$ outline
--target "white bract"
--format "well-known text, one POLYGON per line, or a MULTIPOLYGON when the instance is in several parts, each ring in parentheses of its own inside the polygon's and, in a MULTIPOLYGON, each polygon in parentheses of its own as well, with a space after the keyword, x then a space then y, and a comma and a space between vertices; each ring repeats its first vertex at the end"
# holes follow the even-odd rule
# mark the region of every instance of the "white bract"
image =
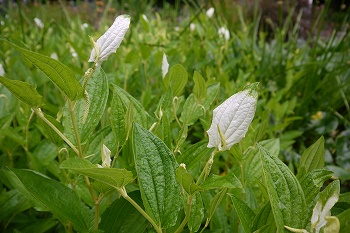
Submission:
POLYGON ((339 193, 335 193, 325 202, 327 203, 323 204, 321 199, 318 200, 315 207, 314 207, 312 216, 311 221, 311 227, 316 230, 314 232, 319 233, 322 227, 326 226, 328 221, 332 220, 331 215, 331 209, 339 199, 339 193))
POLYGON ((195 30, 196 26, 194 23, 191 23, 190 26, 190 30, 193 31, 195 30))
POLYGON ((224 27, 220 27, 218 31, 218 33, 220 36, 221 38, 222 36, 226 39, 224 40, 229 40, 230 38, 230 34, 228 29, 224 27))
POLYGON ((242 91, 235 94, 229 98, 216 108, 214 109, 213 114, 213 118, 211 126, 207 132, 209 137, 209 142, 207 146, 210 148, 212 147, 216 147, 220 150, 229 150, 232 146, 240 141, 245 135, 253 119, 255 113, 258 95, 256 91, 258 83, 253 84, 249 85, 242 91))
POLYGON ((119 15, 115 20, 112 26, 97 40, 93 49, 92 49, 90 57, 89 62, 94 62, 98 65, 99 65, 104 61, 108 59, 108 57, 118 49, 128 29, 130 24, 130 16, 126 15, 119 15))
POLYGON ((38 18, 34 18, 34 21, 38 27, 42 29, 43 27, 44 29, 44 25, 42 21, 38 18))
POLYGON ((164 52, 162 62, 162 77, 164 78, 168 72, 169 68, 169 65, 166 54, 164 52))
POLYGON ((50 57, 56 60, 58 60, 58 56, 57 53, 53 52, 54 53, 51 53, 50 57))
POLYGON ((98 166, 98 167, 102 168, 104 167, 108 167, 109 169, 111 162, 111 156, 110 158, 111 151, 103 144, 101 149, 102 165, 103 166, 99 165, 98 166))
POLYGON ((213 16, 215 10, 212 6, 211 8, 209 8, 206 12, 207 17, 210 18, 213 16))

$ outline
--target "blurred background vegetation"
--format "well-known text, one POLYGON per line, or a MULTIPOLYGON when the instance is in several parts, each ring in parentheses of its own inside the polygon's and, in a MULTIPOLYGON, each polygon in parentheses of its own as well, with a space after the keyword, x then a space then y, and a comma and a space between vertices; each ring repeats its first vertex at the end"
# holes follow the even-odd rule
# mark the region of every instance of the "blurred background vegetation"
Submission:
MULTIPOLYGON (((111 82, 118 84, 140 101, 150 113, 154 112, 160 95, 161 63, 163 52, 167 54, 170 65, 181 63, 192 77, 194 69, 202 74, 207 83, 221 82, 221 88, 216 103, 219 103, 246 84, 259 81, 261 93, 257 113, 253 124, 263 132, 260 139, 279 138, 281 143, 281 158, 294 170, 301 153, 323 134, 326 141, 326 164, 342 182, 342 189, 350 190, 350 71, 349 0, 308 1, 304 0, 286 1, 261 0, 233 1, 198 0, 148 1, 127 0, 91 1, 1 1, 0 28, 1 35, 23 42, 30 49, 58 59, 74 70, 79 78, 89 66, 87 62, 91 47, 89 35, 96 39, 111 23, 117 15, 126 13, 132 16, 132 27, 116 56, 104 63, 104 68, 111 82), (222 27, 229 30, 229 36, 227 40, 217 32, 222 27), (206 13, 211 6, 215 11, 211 18, 206 13), (38 18, 43 24, 34 21, 38 18)), ((1 44, 0 53, 0 60, 8 78, 21 79, 36 84, 48 103, 44 108, 51 114, 56 116, 64 102, 60 94, 52 91, 54 87, 34 68, 12 50, 1 44)), ((11 155, 14 162, 22 161, 23 139, 20 135, 31 111, 22 107, 20 114, 16 108, 19 104, 15 99, 4 97, 0 102, 1 135, 0 140, 0 152, 11 155), (10 126, 16 129, 10 132, 6 127, 10 126)), ((204 134, 205 124, 201 122, 191 126, 188 140, 192 142, 199 141, 204 134)), ((186 95, 190 94, 193 87, 192 78, 186 86, 186 95)), ((2 96, 9 96, 4 87, 0 87, 2 96)), ((40 138, 40 132, 32 134, 40 138)))

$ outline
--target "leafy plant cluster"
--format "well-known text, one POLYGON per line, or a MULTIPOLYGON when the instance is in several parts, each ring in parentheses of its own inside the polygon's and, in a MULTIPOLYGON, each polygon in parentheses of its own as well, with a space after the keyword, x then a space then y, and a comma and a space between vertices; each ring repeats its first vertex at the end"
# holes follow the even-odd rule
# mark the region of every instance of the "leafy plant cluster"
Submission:
POLYGON ((118 51, 93 72, 87 62, 92 46, 88 36, 98 34, 91 26, 83 24, 80 19, 71 19, 68 28, 49 20, 41 28, 21 11, 22 23, 10 16, 1 20, 1 62, 5 70, 0 79, 0 149, 1 173, 0 217, 2 232, 74 232, 178 232, 182 231, 263 232, 349 232, 349 192, 345 182, 349 179, 349 109, 348 105, 349 81, 349 33, 340 37, 335 33, 325 42, 319 38, 299 44, 298 25, 291 25, 288 17, 284 27, 276 29, 274 40, 268 41, 264 32, 259 30, 259 14, 252 23, 246 21, 238 8, 239 21, 236 26, 231 26, 218 14, 209 17, 204 8, 188 9, 192 14, 175 24, 163 20, 157 12, 139 16, 137 20, 131 19, 131 27, 118 51), (230 96, 253 82, 259 82, 259 96, 255 117, 245 137, 226 151, 208 148, 208 131, 213 117, 212 110, 230 96), (161 69, 165 53, 171 67, 163 78, 161 69), (109 168, 103 165, 110 152, 112 160, 109 168), (229 37, 219 32, 219 28, 230 29, 229 37), (284 41, 288 32, 290 40, 284 41))

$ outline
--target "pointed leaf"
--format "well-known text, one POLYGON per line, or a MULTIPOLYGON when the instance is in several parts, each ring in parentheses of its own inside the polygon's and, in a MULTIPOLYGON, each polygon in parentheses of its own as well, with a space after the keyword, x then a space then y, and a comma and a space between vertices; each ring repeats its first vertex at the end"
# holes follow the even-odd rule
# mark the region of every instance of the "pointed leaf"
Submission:
POLYGON ((4 37, 0 37, 0 40, 7 43, 13 47, 13 48, 24 56, 38 68, 47 75, 52 82, 72 101, 77 99, 83 97, 84 90, 80 84, 76 79, 74 73, 70 68, 58 61, 52 58, 31 51, 21 47, 13 42, 4 37))
MULTIPOLYGON (((39 118, 38 119, 44 130, 44 135, 48 137, 51 142, 58 146, 61 146, 63 142, 63 139, 47 124, 39 118)), ((56 119, 51 116, 44 113, 43 113, 46 119, 53 124, 56 128, 62 132, 64 131, 63 127, 56 119)))
POLYGON ((281 161, 277 157, 271 156, 269 152, 265 148, 258 144, 261 155, 261 159, 263 164, 263 176, 266 184, 271 205, 278 232, 284 232, 284 225, 294 228, 300 229, 305 228, 304 223, 304 216, 306 207, 304 194, 298 181, 289 168, 281 161))
POLYGON ((8 79, 2 76, 0 76, 0 82, 10 90, 12 94, 16 96, 18 99, 31 107, 36 108, 38 108, 44 105, 43 99, 41 95, 37 92, 36 88, 28 83, 17 80, 14 80, 8 79))
POLYGON ((325 152, 324 145, 324 138, 322 135, 317 141, 304 151, 300 159, 298 170, 298 177, 300 177, 309 172, 315 169, 322 169, 324 166, 324 156, 325 152))
POLYGON ((67 224, 69 222, 73 223, 74 228, 79 232, 89 232, 93 218, 93 214, 88 208, 71 189, 56 181, 45 177, 39 174, 29 170, 11 169, 5 172, 12 185, 28 199, 51 211, 52 213, 56 215, 63 224, 67 224))
POLYGON ((268 202, 262 207, 256 215, 252 224, 252 232, 255 232, 261 229, 264 229, 266 225, 269 226, 273 227, 274 230, 268 231, 260 231, 263 232, 276 232, 276 226, 273 213, 271 207, 270 203, 268 202))
POLYGON ((171 152, 161 140, 146 130, 136 123, 134 123, 133 130, 133 147, 139 184, 142 197, 146 211, 157 224, 163 228, 167 228, 174 225, 176 222, 181 203, 181 198, 180 187, 176 180, 176 169, 178 165, 173 154, 171 152))
POLYGON ((221 201, 226 194, 227 192, 227 188, 223 188, 217 193, 216 194, 210 202, 209 207, 207 210, 207 223, 209 223, 209 222, 213 216, 216 210, 220 204, 221 201))
POLYGON ((246 233, 250 233, 252 229, 252 227, 253 221, 255 217, 255 213, 250 209, 250 207, 239 198, 232 194, 229 194, 231 198, 235 209, 242 225, 244 230, 246 233))
POLYGON ((87 160, 77 158, 73 158, 64 161, 59 168, 69 170, 85 175, 110 186, 116 189, 120 189, 130 183, 134 180, 133 176, 131 172, 124 169, 112 168, 100 168, 96 165, 93 164, 87 160))

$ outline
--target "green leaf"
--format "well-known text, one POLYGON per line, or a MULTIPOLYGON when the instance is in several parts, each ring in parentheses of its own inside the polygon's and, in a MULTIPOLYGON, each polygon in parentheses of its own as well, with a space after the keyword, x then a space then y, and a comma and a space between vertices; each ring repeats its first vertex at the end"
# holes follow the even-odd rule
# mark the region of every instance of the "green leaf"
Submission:
POLYGON ((59 168, 63 169, 67 169, 87 176, 110 186, 118 190, 130 183, 134 180, 133 176, 131 172, 124 169, 112 168, 100 168, 96 165, 91 163, 90 161, 77 158, 73 158, 64 161, 59 168))
POLYGON ((176 224, 179 210, 182 202, 181 197, 180 187, 176 180, 176 169, 178 165, 173 154, 171 152, 161 140, 146 130, 136 123, 133 124, 133 134, 132 141, 136 167, 141 194, 146 211, 156 223, 159 226, 163 228, 167 228, 176 224))
MULTIPOLYGON (((136 233, 141 233, 145 232, 149 224, 147 220, 143 217, 141 213, 135 209, 136 208, 123 198, 119 198, 112 203, 104 212, 101 217, 101 222, 98 227, 106 232, 111 232, 115 233, 119 232, 136 233)), ((127 194, 128 196, 134 200, 138 204, 143 208, 141 196, 139 191, 135 191, 127 194)))
POLYGON ((339 220, 340 224, 340 233, 348 233, 350 229, 350 223, 349 219, 350 213, 350 208, 346 210, 336 216, 339 220))
POLYGON ((238 188, 243 189, 243 187, 239 179, 231 172, 227 174, 229 175, 223 176, 221 176, 212 174, 200 185, 203 189, 208 190, 212 189, 229 188, 238 188))
MULTIPOLYGON (((43 128, 44 132, 44 135, 46 135, 48 139, 56 145, 59 146, 61 146, 63 142, 63 139, 46 123, 41 119, 39 117, 38 120, 43 128)), ((44 113, 43 113, 46 119, 53 124, 56 128, 62 132, 64 131, 63 127, 56 119, 51 116, 44 113)))
POLYGON ((185 152, 177 157, 178 164, 179 163, 183 163, 185 164, 187 169, 189 170, 193 168, 199 164, 203 157, 210 154, 210 153, 213 149, 207 147, 208 142, 206 141, 202 141, 190 146, 185 152))
POLYGON ((316 198, 319 193, 319 192, 325 181, 329 180, 332 176, 333 172, 323 169, 315 169, 317 170, 313 170, 305 175, 304 176, 304 177, 300 179, 300 184, 304 193, 306 205, 307 205, 304 221, 304 225, 308 223, 309 223, 312 213, 312 212, 317 200, 316 198))
POLYGON ((124 142, 128 133, 127 130, 132 127, 130 121, 134 121, 141 125, 142 127, 149 128, 153 122, 153 118, 149 115, 140 103, 133 97, 123 89, 117 86, 118 85, 113 85, 114 89, 113 94, 113 99, 111 105, 111 110, 110 114, 111 126, 114 133, 120 144, 124 142), (128 119, 128 111, 130 114, 130 108, 132 108, 132 119, 128 119))
POLYGON ((261 158, 263 166, 263 176, 266 184, 271 205, 278 232, 284 232, 284 225, 294 228, 298 228, 300 229, 305 228, 304 223, 304 216, 306 207, 304 194, 298 181, 289 168, 281 161, 277 157, 271 156, 269 152, 265 148, 258 144, 259 149, 261 154, 261 158))
POLYGON ((38 68, 47 75, 52 82, 72 101, 83 97, 84 89, 76 79, 74 73, 70 68, 58 61, 52 58, 31 51, 24 48, 4 37, 0 37, 0 40, 7 43, 24 56, 38 68))
POLYGON ((269 231, 265 231, 261 230, 261 232, 276 232, 276 226, 273 213, 272 211, 270 202, 268 202, 262 207, 256 215, 252 224, 252 231, 255 232, 259 230, 260 229, 265 229, 265 226, 272 226, 274 230, 269 231))
POLYGON ((8 79, 2 76, 0 76, 0 82, 10 90, 12 94, 16 96, 18 99, 31 107, 36 108, 38 108, 44 105, 43 99, 41 95, 37 92, 36 88, 28 83, 17 80, 14 80, 8 79))
POLYGON ((305 174, 315 169, 322 169, 324 166, 324 156, 325 152, 324 145, 324 138, 322 135, 318 140, 304 151, 300 159, 298 170, 298 178, 303 176, 305 174))
MULTIPOLYGON (((249 154, 244 160, 244 162, 245 180, 252 184, 256 183, 256 179, 259 179, 262 175, 262 163, 259 154, 259 150, 256 150, 249 154)), ((269 139, 267 140, 261 141, 259 144, 265 148, 272 156, 277 157, 280 151, 280 140, 278 139, 269 139)))
POLYGON ((182 65, 178 64, 176 64, 170 68, 167 74, 164 78, 163 80, 166 88, 170 88, 172 91, 173 97, 177 96, 181 96, 188 79, 188 75, 186 70, 182 65))
POLYGON ((198 192, 193 196, 192 201, 192 205, 190 215, 188 222, 188 227, 191 231, 192 232, 197 232, 201 225, 202 221, 204 217, 204 207, 202 199, 201 194, 202 193, 198 192))
POLYGON ((206 84, 204 78, 196 71, 194 71, 194 73, 193 77, 194 83, 193 94, 196 96, 197 100, 200 100, 205 98, 207 93, 206 84))
POLYGON ((209 208, 207 210, 207 217, 206 224, 209 224, 209 222, 213 216, 221 201, 226 194, 227 190, 227 188, 223 188, 217 193, 216 194, 210 201, 209 208))
POLYGON ((7 220, 16 215, 30 208, 32 206, 31 205, 27 199, 15 189, 2 193, 0 196, 0 221, 2 221, 7 220))
POLYGON ((229 194, 231 198, 235 209, 242 225, 244 230, 246 233, 250 233, 252 229, 252 225, 255 217, 255 213, 250 209, 250 207, 239 198, 232 194, 229 194))
MULTIPOLYGON (((109 92, 107 76, 106 75, 102 68, 94 73, 87 83, 86 90, 89 96, 89 101, 90 107, 87 115, 85 116, 87 107, 85 99, 81 99, 77 100, 75 104, 74 111, 75 117, 77 121, 78 129, 80 136, 81 143, 85 143, 89 138, 98 124, 100 120, 104 113, 107 102, 109 92), (83 118, 86 117, 85 123, 83 118)), ((74 130, 72 122, 68 105, 65 105, 63 112, 63 122, 64 130, 65 134, 71 142, 75 143, 76 142, 74 130)))
POLYGON ((194 180, 192 176, 184 167, 180 165, 176 170, 176 178, 179 183, 187 193, 187 194, 191 195, 199 191, 204 191, 204 189, 194 183, 194 180))
POLYGON ((196 101, 195 96, 193 93, 191 93, 186 100, 183 107, 183 111, 182 112, 179 120, 184 123, 188 125, 190 125, 194 124, 196 120, 204 114, 206 110, 205 110, 204 106, 201 105, 196 101))
POLYGON ((67 224, 69 222, 73 223, 74 228, 79 232, 89 232, 93 218, 93 214, 87 207, 71 189, 56 181, 45 177, 39 174, 29 170, 11 169, 5 172, 10 182, 20 193, 37 206, 37 205, 44 209, 48 210, 55 214, 63 224, 67 224))

